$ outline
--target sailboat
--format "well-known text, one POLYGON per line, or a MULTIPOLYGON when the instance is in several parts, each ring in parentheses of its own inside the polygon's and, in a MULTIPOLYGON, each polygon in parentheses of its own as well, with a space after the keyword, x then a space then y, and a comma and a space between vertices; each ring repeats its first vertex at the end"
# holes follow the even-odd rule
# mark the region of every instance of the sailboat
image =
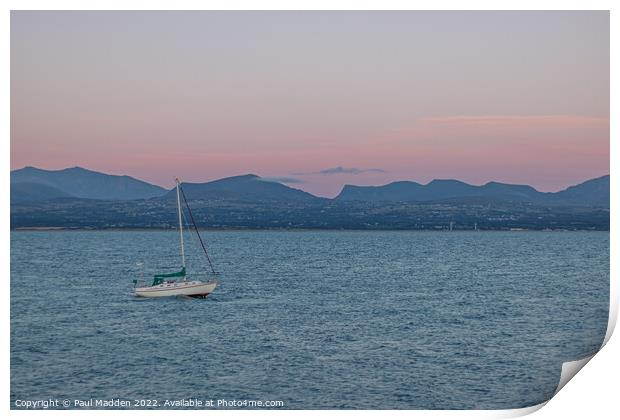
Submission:
POLYGON ((177 204, 180 239, 180 252, 182 268, 178 272, 163 274, 155 274, 151 285, 144 285, 138 288, 138 281, 134 279, 134 292, 136 296, 149 298, 158 297, 183 296, 205 298, 212 293, 218 284, 217 280, 204 281, 196 280, 188 280, 186 275, 185 252, 183 233, 182 213, 181 204, 181 195, 186 206, 192 223, 208 262, 213 276, 217 275, 214 269, 201 236, 194 219, 191 209, 178 179, 176 179, 176 186, 177 204))

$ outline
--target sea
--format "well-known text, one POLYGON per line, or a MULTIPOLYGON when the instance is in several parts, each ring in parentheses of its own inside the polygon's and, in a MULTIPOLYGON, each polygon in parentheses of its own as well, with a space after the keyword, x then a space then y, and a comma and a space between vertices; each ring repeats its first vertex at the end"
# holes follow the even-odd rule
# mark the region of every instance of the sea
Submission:
MULTIPOLYGON (((215 408, 231 408, 218 401, 237 401, 240 408, 276 407, 280 409, 502 409, 527 407, 550 399, 558 383, 563 362, 593 354, 600 348, 607 328, 609 304, 609 232, 239 231, 202 231, 220 283, 208 299, 178 298, 149 299, 133 297, 133 280, 148 281, 156 273, 180 270, 179 233, 172 231, 11 231, 10 284, 10 408, 25 408, 25 401, 56 401, 57 408, 76 408, 78 401, 130 401, 128 408, 170 408, 165 401, 215 401, 215 408)), ((189 279, 211 279, 208 263, 195 236, 186 235, 187 270, 189 279)))

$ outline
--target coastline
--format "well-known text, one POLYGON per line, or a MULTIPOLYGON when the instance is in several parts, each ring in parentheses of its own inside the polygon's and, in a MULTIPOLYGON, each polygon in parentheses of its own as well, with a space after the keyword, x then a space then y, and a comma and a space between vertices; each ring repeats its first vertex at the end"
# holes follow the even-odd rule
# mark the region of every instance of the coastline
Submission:
MULTIPOLYGON (((517 228, 495 229, 460 229, 456 228, 450 231, 449 229, 430 229, 382 228, 372 229, 350 228, 256 228, 234 227, 224 227, 220 228, 199 228, 200 231, 222 232, 233 231, 249 232, 254 231, 261 232, 265 231, 280 232, 311 232, 315 231, 326 232, 446 232, 450 233, 469 232, 539 232, 543 233, 560 232, 610 232, 610 229, 537 229, 517 228)), ((11 232, 19 231, 28 232, 46 232, 55 231, 59 232, 80 231, 95 231, 99 232, 106 231, 175 231, 179 230, 175 228, 151 227, 146 227, 142 228, 134 227, 121 228, 117 227, 113 228, 65 227, 59 227, 51 226, 49 227, 19 227, 10 229, 11 232)))

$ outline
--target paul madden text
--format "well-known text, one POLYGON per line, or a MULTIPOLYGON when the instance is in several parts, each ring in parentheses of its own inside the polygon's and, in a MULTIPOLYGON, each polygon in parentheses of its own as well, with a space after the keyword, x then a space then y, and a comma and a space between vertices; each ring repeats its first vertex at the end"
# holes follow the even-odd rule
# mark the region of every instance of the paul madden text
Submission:
POLYGON ((18 399, 14 401, 13 407, 19 409, 66 409, 71 408, 75 409, 108 408, 114 409, 121 408, 131 408, 138 409, 159 408, 168 409, 181 408, 190 409, 213 408, 275 408, 284 407, 284 402, 277 400, 258 400, 236 399, 199 399, 195 398, 179 399, 165 399, 161 400, 155 399, 124 399, 120 398, 106 399, 63 399, 51 398, 42 400, 26 400, 18 399))

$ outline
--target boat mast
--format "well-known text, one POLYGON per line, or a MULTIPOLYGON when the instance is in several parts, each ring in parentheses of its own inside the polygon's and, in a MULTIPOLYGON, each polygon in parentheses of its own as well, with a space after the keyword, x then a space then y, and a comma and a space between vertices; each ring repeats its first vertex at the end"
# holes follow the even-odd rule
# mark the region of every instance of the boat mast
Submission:
POLYGON ((175 179, 176 183, 177 202, 178 214, 179 223, 180 241, 180 247, 182 263, 182 268, 185 269, 185 258, 184 251, 183 232, 182 221, 181 208, 180 199, 179 186, 179 182, 178 178, 175 179))
POLYGON ((210 267, 214 276, 218 274, 214 269, 213 265, 210 258, 201 236, 197 225, 194 218, 193 214, 186 197, 182 188, 177 183, 178 190, 180 190, 182 196, 185 204, 187 208, 190 218, 196 233, 201 245, 210 267))

